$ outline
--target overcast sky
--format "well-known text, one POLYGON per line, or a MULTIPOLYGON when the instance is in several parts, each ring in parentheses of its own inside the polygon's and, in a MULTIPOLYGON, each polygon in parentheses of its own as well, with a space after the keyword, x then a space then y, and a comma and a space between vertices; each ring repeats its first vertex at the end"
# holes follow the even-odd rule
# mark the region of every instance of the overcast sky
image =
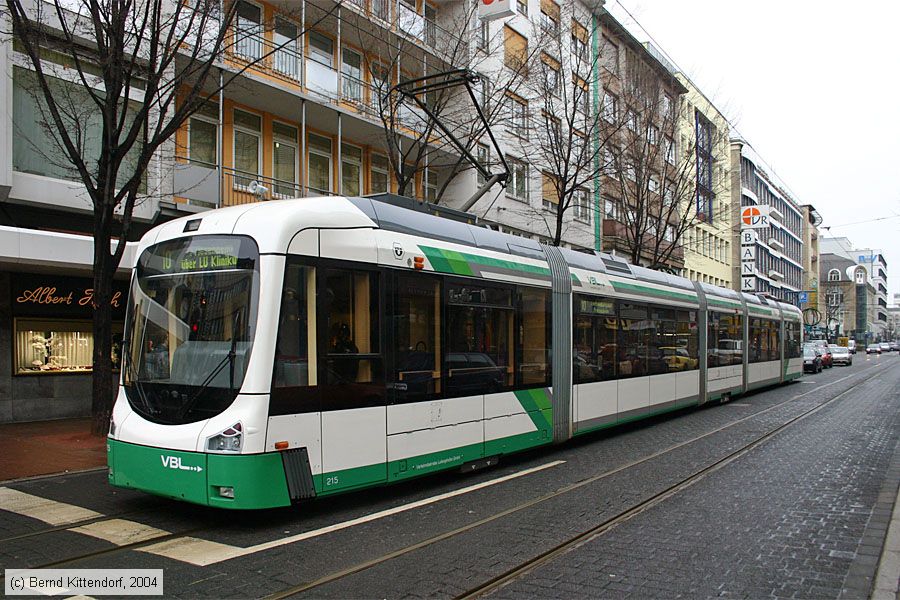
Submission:
POLYGON ((813 204, 834 236, 848 236, 855 247, 881 248, 888 263, 889 305, 894 293, 900 293, 900 51, 895 30, 900 18, 900 3, 881 0, 859 0, 849 5, 832 1, 792 0, 758 0, 752 3, 717 0, 606 0, 606 8, 641 41, 653 41, 706 94, 784 182, 800 204, 813 204))

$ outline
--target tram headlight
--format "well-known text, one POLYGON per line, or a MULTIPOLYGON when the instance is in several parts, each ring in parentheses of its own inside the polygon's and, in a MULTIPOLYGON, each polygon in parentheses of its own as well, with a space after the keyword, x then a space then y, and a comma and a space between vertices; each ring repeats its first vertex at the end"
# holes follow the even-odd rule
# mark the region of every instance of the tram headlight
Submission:
POLYGON ((207 450, 214 452, 240 452, 242 444, 242 424, 239 422, 217 434, 207 439, 207 450))

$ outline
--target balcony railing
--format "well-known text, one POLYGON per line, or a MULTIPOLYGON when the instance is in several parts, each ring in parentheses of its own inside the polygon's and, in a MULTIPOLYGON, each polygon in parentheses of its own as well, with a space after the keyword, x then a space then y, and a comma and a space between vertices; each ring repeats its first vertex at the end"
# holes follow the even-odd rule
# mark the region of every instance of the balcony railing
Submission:
POLYGON ((287 79, 297 83, 301 83, 301 62, 302 56, 296 47, 297 41, 292 41, 288 44, 274 43, 263 36, 257 31, 235 28, 234 33, 234 43, 227 50, 228 57, 239 62, 249 63, 253 64, 253 69, 287 79))

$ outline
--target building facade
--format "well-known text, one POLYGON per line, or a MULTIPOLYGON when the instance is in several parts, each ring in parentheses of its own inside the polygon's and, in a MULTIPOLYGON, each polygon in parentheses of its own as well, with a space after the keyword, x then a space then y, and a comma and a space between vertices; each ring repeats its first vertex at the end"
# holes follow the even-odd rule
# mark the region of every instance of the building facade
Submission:
POLYGON ((871 322, 871 331, 875 339, 880 341, 885 335, 889 319, 888 309, 887 264, 881 249, 863 248, 855 248, 848 237, 830 237, 822 239, 822 250, 841 256, 866 269, 867 276, 875 290, 875 297, 871 322))
POLYGON ((801 262, 803 267, 802 280, 802 295, 807 301, 799 303, 801 310, 815 310, 819 315, 824 314, 824 306, 819 289, 820 282, 819 275, 819 259, 820 255, 819 242, 820 235, 818 229, 822 222, 822 218, 814 206, 808 204, 800 206, 803 217, 802 226, 802 258, 801 262))
POLYGON ((847 336, 861 344, 876 340, 873 330, 876 306, 876 289, 868 277, 868 273, 865 268, 850 259, 838 254, 825 253, 821 255, 820 286, 824 301, 824 309, 821 326, 826 329, 828 337, 832 340, 839 336, 847 336))
POLYGON ((682 99, 685 105, 679 124, 678 140, 683 151, 694 153, 692 172, 695 179, 696 197, 685 203, 683 210, 694 214, 682 238, 685 260, 682 275, 690 279, 725 287, 732 287, 733 268, 731 247, 732 243, 730 152, 730 131, 728 121, 700 90, 682 73, 677 77, 688 91, 682 99))
POLYGON ((766 293, 786 302, 798 305, 803 282, 803 242, 802 238, 803 216, 799 205, 776 175, 768 169, 764 162, 747 142, 741 139, 731 139, 732 221, 734 225, 732 243, 733 277, 734 289, 751 293, 766 293), (755 259, 750 272, 742 275, 740 233, 741 209, 750 206, 770 206, 769 226, 764 229, 757 229, 758 239, 755 243, 755 259))

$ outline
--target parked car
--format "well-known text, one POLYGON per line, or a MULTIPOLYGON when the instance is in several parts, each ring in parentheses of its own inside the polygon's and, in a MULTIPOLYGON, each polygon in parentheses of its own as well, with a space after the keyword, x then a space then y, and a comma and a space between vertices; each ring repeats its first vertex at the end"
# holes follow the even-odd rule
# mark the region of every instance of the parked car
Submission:
POLYGON ((826 341, 824 340, 816 340, 812 342, 815 347, 819 350, 822 355, 822 363, 824 368, 829 368, 833 367, 833 359, 832 354, 826 341))
POLYGON ((867 346, 866 351, 867 354, 879 354, 879 356, 882 352, 881 345, 879 344, 871 344, 867 346))
POLYGON ((852 365, 852 356, 850 353, 849 348, 836 345, 829 345, 829 350, 831 351, 832 355, 833 364, 840 364, 850 366, 852 365))
POLYGON ((882 342, 880 345, 882 350, 882 352, 888 352, 892 351, 892 348, 890 343, 886 342, 882 342))
POLYGON ((900 351, 900 342, 896 341, 892 342, 891 343, 891 350, 894 351, 900 351))
POLYGON ((817 349, 811 345, 804 345, 803 350, 804 372, 815 373, 821 372, 823 368, 822 365, 821 356, 817 349))

